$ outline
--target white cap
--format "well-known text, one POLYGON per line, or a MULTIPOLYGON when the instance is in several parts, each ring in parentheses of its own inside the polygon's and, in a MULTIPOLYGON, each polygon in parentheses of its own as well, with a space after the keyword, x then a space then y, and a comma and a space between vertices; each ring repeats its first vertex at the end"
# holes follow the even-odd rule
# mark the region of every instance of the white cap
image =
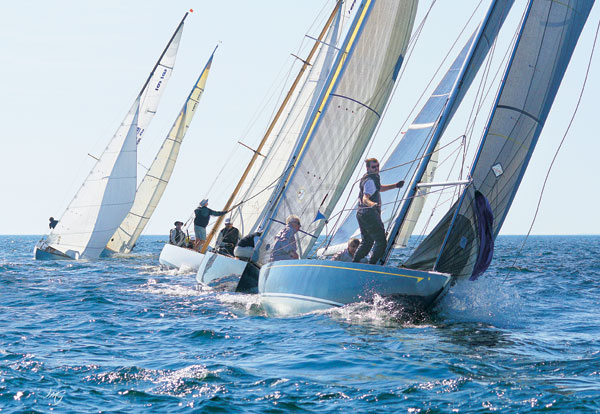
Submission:
POLYGON ((208 203, 208 199, 204 199, 200 201, 199 206, 202 207, 206 206, 208 203))
POLYGON ((230 218, 226 218, 224 222, 225 225, 230 224, 231 224, 231 220, 230 218))

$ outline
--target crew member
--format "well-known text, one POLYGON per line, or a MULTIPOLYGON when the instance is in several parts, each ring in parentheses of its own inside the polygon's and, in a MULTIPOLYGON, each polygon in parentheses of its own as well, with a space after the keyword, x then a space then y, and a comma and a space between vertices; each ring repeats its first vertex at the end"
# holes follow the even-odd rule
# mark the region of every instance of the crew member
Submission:
POLYGON ((186 236, 181 227, 183 224, 183 222, 179 221, 174 222, 175 228, 170 230, 170 232, 169 243, 176 246, 180 247, 184 247, 186 244, 186 236))
POLYGON ((358 205, 357 218, 361 234, 361 242, 354 255, 353 262, 360 262, 369 252, 373 246, 373 251, 369 260, 369 264, 376 264, 385 252, 386 243, 387 244, 384 225, 381 219, 381 199, 380 192, 388 191, 396 188, 400 188, 404 185, 404 181, 400 181, 394 184, 382 185, 380 181, 378 160, 374 158, 370 158, 365 161, 367 172, 360 180, 359 201, 358 205))
POLYGON ((229 211, 214 211, 207 207, 208 203, 208 199, 203 199, 199 204, 198 208, 194 210, 195 215, 194 224, 194 230, 195 236, 194 247, 197 251, 203 245, 206 239, 206 227, 208 224, 211 216, 221 216, 227 213, 229 211))
POLYGON ((233 257, 234 252, 234 248, 238 242, 240 238, 238 229, 234 227, 232 223, 230 218, 225 218, 225 227, 220 231, 218 236, 216 245, 218 249, 233 257))
POLYGON ((287 260, 298 259, 297 246, 295 236, 301 226, 299 217, 295 215, 290 215, 286 220, 286 226, 279 232, 275 238, 275 242, 273 246, 270 261, 287 260))
POLYGON ((236 246, 234 250, 234 256, 241 260, 248 261, 251 259, 255 246, 263 232, 258 231, 258 232, 251 233, 244 237, 240 239, 236 246))
POLYGON ((331 260, 338 261, 352 262, 356 251, 361 241, 355 238, 351 238, 348 243, 347 248, 342 251, 335 254, 331 260))

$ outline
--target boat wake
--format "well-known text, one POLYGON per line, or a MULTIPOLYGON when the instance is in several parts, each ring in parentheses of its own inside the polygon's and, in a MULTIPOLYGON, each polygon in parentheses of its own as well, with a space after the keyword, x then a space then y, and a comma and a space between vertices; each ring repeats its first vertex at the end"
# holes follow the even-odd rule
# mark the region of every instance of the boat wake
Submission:
POLYGON ((253 294, 229 293, 219 293, 216 298, 222 303, 228 305, 232 308, 233 311, 242 311, 244 314, 252 316, 265 316, 266 313, 262 306, 259 295, 253 294))

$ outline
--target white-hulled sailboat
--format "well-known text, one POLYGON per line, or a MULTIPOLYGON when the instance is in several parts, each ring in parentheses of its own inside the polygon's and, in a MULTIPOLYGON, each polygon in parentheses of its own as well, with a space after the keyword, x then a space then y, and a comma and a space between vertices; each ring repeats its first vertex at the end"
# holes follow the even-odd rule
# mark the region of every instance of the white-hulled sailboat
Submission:
POLYGON ((130 253, 134 247, 157 206, 165 190, 174 169, 182 142, 196 112, 201 97, 204 91, 216 47, 195 83, 183 106, 150 167, 138 187, 133 205, 127 216, 123 221, 106 246, 107 254, 120 253, 130 253))
MULTIPOLYGON (((475 279, 487 269, 493 257, 493 245, 520 183, 582 29, 593 4, 593 0, 579 0, 564 2, 553 2, 545 0, 529 0, 503 79, 469 174, 464 182, 439 183, 445 185, 461 185, 460 195, 446 215, 400 267, 371 265, 318 260, 289 261, 269 263, 261 269, 259 287, 263 304, 270 314, 293 314, 331 307, 368 299, 376 294, 428 306, 435 302, 455 279, 475 279)), ((442 109, 436 112, 440 115, 426 122, 436 124, 436 128, 422 136, 414 133, 411 138, 423 148, 419 155, 409 151, 405 158, 399 150, 392 164, 401 165, 411 161, 405 193, 395 211, 384 263, 388 261, 393 245, 405 237, 402 229, 414 227, 412 211, 417 207, 412 203, 418 190, 434 183, 422 184, 422 178, 433 162, 431 156, 438 144, 441 133, 462 92, 456 92, 456 85, 442 102, 442 109)), ((502 20, 496 20, 507 2, 495 1, 482 28, 497 25, 502 20)), ((473 56, 463 64, 467 71, 461 78, 468 79, 469 67, 477 63, 477 56, 490 46, 481 45, 493 36, 476 42, 473 56)), ((425 125, 418 116, 414 125, 425 125)), ((404 149, 411 149, 410 143, 404 143, 404 149)), ((431 116, 425 110, 418 115, 431 116)))
POLYGON ((131 208, 135 197, 137 176, 137 146, 156 111, 163 91, 171 75, 180 41, 185 19, 188 13, 186 13, 166 46, 125 118, 92 169, 56 226, 48 235, 37 243, 34 249, 34 258, 40 260, 73 259, 97 259, 131 208))

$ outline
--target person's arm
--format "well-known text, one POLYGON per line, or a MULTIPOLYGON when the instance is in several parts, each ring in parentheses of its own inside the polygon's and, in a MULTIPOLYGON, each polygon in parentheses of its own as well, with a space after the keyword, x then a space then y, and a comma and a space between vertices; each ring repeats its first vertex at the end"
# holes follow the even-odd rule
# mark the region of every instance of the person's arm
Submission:
POLYGON ((221 216, 226 214, 230 211, 216 211, 209 209, 209 215, 216 216, 221 216))
POLYGON ((391 190, 396 189, 402 188, 404 184, 404 180, 402 180, 398 182, 393 184, 383 185, 380 186, 380 191, 383 192, 391 190))

